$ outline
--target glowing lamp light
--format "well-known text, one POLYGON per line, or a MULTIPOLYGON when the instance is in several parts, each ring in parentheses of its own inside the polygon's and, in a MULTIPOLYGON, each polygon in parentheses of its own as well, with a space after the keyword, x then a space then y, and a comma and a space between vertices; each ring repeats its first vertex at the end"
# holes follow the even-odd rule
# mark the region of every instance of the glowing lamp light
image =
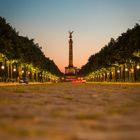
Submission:
POLYGON ((137 69, 140 69, 140 66, 138 65, 137 64, 137 69))
POLYGON ((14 68, 13 71, 16 72, 16 68, 14 68))
POLYGON ((22 70, 22 73, 24 73, 24 70, 22 70))
POLYGON ((2 69, 6 68, 2 65, 1 68, 2 69))
POLYGON ((128 68, 125 68, 126 73, 128 70, 128 68))
POLYGON ((120 73, 120 70, 117 70, 117 73, 120 73))

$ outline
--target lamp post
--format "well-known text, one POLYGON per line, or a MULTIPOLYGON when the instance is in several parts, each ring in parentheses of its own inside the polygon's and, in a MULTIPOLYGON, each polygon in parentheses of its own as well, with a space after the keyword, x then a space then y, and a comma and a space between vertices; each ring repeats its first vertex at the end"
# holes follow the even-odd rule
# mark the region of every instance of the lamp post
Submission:
POLYGON ((14 68, 13 71, 16 72, 16 68, 14 68))
POLYGON ((13 77, 15 80, 16 82, 17 80, 17 69, 14 65, 13 72, 13 77))
POLYGON ((1 70, 2 68, 2 81, 4 81, 5 74, 4 71, 5 67, 2 63, 1 70))
POLYGON ((21 74, 24 74, 24 70, 20 71, 23 73, 21 74))
POLYGON ((138 65, 137 64, 137 69, 140 69, 140 66, 138 65))
POLYGON ((5 69, 4 65, 2 65, 1 68, 3 71, 5 69))
POLYGON ((137 81, 140 81, 140 64, 137 64, 136 69, 136 73, 137 81))

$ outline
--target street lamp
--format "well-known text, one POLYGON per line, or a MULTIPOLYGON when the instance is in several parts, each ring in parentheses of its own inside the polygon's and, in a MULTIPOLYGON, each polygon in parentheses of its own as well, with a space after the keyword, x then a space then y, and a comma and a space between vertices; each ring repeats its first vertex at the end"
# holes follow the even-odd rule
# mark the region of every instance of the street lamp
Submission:
POLYGON ((125 68, 126 73, 128 70, 128 68, 125 68))
POLYGON ((16 68, 14 68, 13 71, 16 72, 16 68))
POLYGON ((117 73, 120 73, 120 70, 117 70, 117 73))
POLYGON ((22 70, 22 75, 24 72, 24 70, 22 70))
POLYGON ((137 64, 137 69, 140 69, 140 66, 138 65, 137 64))
POLYGON ((3 64, 1 67, 1 68, 3 71, 5 67, 4 66, 3 64))

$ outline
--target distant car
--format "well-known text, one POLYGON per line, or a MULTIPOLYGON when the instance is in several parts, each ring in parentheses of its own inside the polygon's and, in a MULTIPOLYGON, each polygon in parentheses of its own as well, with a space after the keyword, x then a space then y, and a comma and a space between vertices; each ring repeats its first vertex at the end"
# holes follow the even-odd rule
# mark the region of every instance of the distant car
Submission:
POLYGON ((86 83, 86 80, 84 79, 80 81, 82 81, 82 83, 86 83))
POLYGON ((27 77, 23 77, 19 79, 19 83, 24 83, 28 84, 29 82, 28 78, 27 77))
POLYGON ((82 79, 76 79, 71 82, 75 83, 86 83, 86 80, 82 79))

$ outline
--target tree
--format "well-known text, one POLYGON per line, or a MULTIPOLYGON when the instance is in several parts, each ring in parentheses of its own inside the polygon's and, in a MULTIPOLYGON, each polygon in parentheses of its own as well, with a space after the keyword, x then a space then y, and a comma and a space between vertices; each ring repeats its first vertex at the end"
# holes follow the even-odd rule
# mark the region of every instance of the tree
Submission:
POLYGON ((61 72, 53 61, 46 57, 42 51, 41 50, 42 47, 38 46, 40 45, 36 43, 35 44, 33 39, 29 39, 28 37, 19 36, 15 29, 7 23, 6 24, 6 20, 4 18, 0 17, 0 53, 4 54, 8 59, 8 60, 12 60, 16 59, 17 60, 21 63, 24 63, 31 64, 35 67, 39 68, 42 71, 48 71, 55 75, 59 75, 63 74, 61 72))
MULTIPOLYGON (((138 24, 136 24, 133 29, 128 29, 126 33, 122 33, 115 41, 112 37, 110 41, 110 42, 97 53, 90 56, 87 63, 83 66, 79 72, 80 75, 89 75, 89 74, 94 72, 99 71, 104 68, 106 69, 110 69, 111 67, 115 67, 115 68, 121 64, 125 65, 124 64, 133 62, 136 63, 140 63, 140 25, 138 24)), ((125 68, 124 66, 123 70, 125 68)))

